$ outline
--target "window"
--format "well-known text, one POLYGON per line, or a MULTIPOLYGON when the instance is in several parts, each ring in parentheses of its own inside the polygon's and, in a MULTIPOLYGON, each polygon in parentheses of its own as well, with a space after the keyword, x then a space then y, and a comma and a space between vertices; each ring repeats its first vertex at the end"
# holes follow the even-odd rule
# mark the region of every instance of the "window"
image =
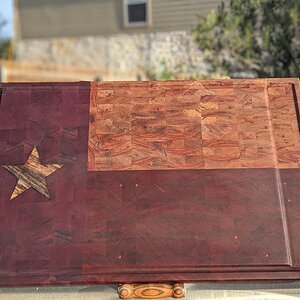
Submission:
POLYGON ((142 26, 149 25, 150 23, 150 0, 124 0, 124 20, 125 26, 129 27, 132 26, 142 26))

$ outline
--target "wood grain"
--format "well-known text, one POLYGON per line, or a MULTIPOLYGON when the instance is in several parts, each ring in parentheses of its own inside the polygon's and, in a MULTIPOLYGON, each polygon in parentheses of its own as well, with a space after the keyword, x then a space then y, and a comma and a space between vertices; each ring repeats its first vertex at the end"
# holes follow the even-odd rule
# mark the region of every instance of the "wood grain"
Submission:
POLYGON ((300 144, 297 99, 294 89, 297 82, 283 82, 260 80, 250 82, 245 79, 235 81, 191 81, 124 83, 93 83, 91 94, 89 134, 89 158, 88 167, 90 171, 117 170, 197 169, 252 168, 299 168, 300 144))
POLYGON ((150 284, 121 284, 118 289, 119 299, 134 299, 132 298, 140 299, 156 299, 172 297, 173 298, 185 298, 185 292, 184 285, 180 283, 170 284, 148 283, 150 284))
MULTIPOLYGON (((92 121, 90 97, 95 100, 93 93, 98 92, 111 100, 109 90, 112 85, 117 90, 113 99, 120 101, 115 97, 125 97, 128 85, 136 89, 144 85, 162 87, 169 93, 179 93, 173 87, 187 86, 187 82, 125 83, 102 83, 102 89, 90 89, 90 83, 28 84, 0 84, 2 95, 0 107, 0 166, 23 165, 36 145, 41 162, 46 165, 58 164, 64 166, 46 178, 50 199, 31 188, 19 195, 17 201, 8 201, 16 184, 16 178, 1 166, 0 173, 0 286, 20 286, 115 283, 133 284, 140 283, 198 282, 212 280, 300 280, 300 200, 300 171, 297 165, 298 131, 296 127, 298 118, 297 110, 299 90, 298 80, 290 79, 276 80, 236 80, 191 82, 200 86, 217 86, 220 99, 222 88, 226 99, 236 84, 245 95, 245 106, 241 121, 232 123, 234 112, 226 117, 226 106, 220 120, 225 120, 232 128, 239 127, 238 136, 243 137, 245 162, 249 167, 232 167, 236 162, 220 159, 226 154, 235 155, 231 129, 222 139, 221 150, 214 155, 218 148, 218 131, 227 132, 228 127, 219 124, 213 103, 203 111, 206 131, 201 127, 202 142, 213 141, 204 147, 214 154, 208 160, 204 156, 204 162, 213 168, 141 170, 124 170, 88 171, 88 145, 89 125, 92 121), (261 101, 266 106, 251 114, 256 101, 261 101), (268 161, 273 167, 268 168, 257 167, 268 161), (247 103, 251 97, 252 109, 247 103), (258 98, 253 95, 254 89, 258 94, 258 98), (263 127, 271 122, 273 126, 263 127), (218 153, 219 160, 214 160, 218 153)), ((112 156, 113 166, 120 167, 119 159, 112 156)), ((177 139, 179 134, 176 130, 174 134, 178 149, 183 149, 177 139)), ((228 102, 217 100, 217 104, 223 106, 228 102)), ((178 120, 176 111, 170 122, 178 120)), ((161 136, 159 131, 152 136, 161 136)))
POLYGON ((41 164, 37 148, 34 147, 27 160, 23 165, 14 165, 2 166, 11 173, 17 178, 17 182, 15 187, 10 198, 11 201, 31 187, 46 197, 50 199, 50 195, 47 186, 46 182, 46 178, 57 170, 63 166, 60 164, 53 164, 45 165, 41 164))

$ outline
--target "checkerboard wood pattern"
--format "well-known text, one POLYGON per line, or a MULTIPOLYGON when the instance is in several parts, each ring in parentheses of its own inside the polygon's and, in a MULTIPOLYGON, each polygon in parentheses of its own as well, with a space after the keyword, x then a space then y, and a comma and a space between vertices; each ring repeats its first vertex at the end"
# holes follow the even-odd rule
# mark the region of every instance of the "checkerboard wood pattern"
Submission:
POLYGON ((89 160, 88 167, 90 171, 111 170, 148 170, 171 169, 207 169, 230 168, 298 168, 300 161, 300 143, 298 123, 298 106, 294 85, 290 82, 271 82, 267 80, 248 81, 243 79, 235 81, 195 81, 163 82, 93 83, 91 93, 89 135, 89 160))

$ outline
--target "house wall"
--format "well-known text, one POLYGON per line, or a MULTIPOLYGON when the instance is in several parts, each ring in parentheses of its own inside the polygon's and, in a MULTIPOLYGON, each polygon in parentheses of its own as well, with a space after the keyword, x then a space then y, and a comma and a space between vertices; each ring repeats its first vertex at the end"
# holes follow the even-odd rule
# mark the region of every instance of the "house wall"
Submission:
MULTIPOLYGON (((221 0, 150 0, 152 15, 152 25, 148 27, 126 28, 123 23, 123 0, 18 0, 18 34, 15 45, 16 60, 20 62, 31 62, 55 66, 70 66, 95 70, 103 80, 133 80, 140 76, 145 77, 150 72, 159 75, 165 69, 194 76, 207 75, 208 67, 203 61, 203 56, 193 41, 190 30, 198 23, 198 14, 206 14, 212 9, 217 7, 221 0)), ((230 0, 224 0, 226 4, 230 0)))
POLYGON ((183 31, 174 31, 172 32, 167 32, 128 34, 120 34, 107 37, 99 36, 76 37, 68 38, 42 39, 32 39, 22 40, 17 43, 17 61, 23 61, 32 62, 43 65, 70 66, 82 68, 86 68, 97 71, 102 80, 136 80, 138 76, 145 77, 148 72, 152 72, 156 74, 161 74, 164 68, 172 71, 176 70, 180 73, 186 73, 196 75, 207 75, 207 66, 203 61, 203 55, 194 42, 189 32, 183 31))
POLYGON ((19 38, 25 39, 40 38, 52 38, 91 35, 96 35, 107 36, 115 34, 127 33, 156 32, 168 31, 189 30, 197 24, 198 14, 206 14, 212 9, 217 7, 221 0, 151 0, 152 14, 152 26, 147 27, 129 28, 124 27, 123 16, 123 0, 22 0, 18 0, 19 26, 19 38))

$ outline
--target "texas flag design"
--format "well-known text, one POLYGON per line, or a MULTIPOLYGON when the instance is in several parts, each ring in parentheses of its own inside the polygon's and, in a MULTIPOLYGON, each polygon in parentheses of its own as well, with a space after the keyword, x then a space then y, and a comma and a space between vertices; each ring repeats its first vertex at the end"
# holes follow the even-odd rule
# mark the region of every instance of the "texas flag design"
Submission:
POLYGON ((0 286, 149 282, 199 281, 208 280, 300 279, 300 192, 299 79, 259 79, 252 80, 167 81, 161 82, 0 83, 0 286))

